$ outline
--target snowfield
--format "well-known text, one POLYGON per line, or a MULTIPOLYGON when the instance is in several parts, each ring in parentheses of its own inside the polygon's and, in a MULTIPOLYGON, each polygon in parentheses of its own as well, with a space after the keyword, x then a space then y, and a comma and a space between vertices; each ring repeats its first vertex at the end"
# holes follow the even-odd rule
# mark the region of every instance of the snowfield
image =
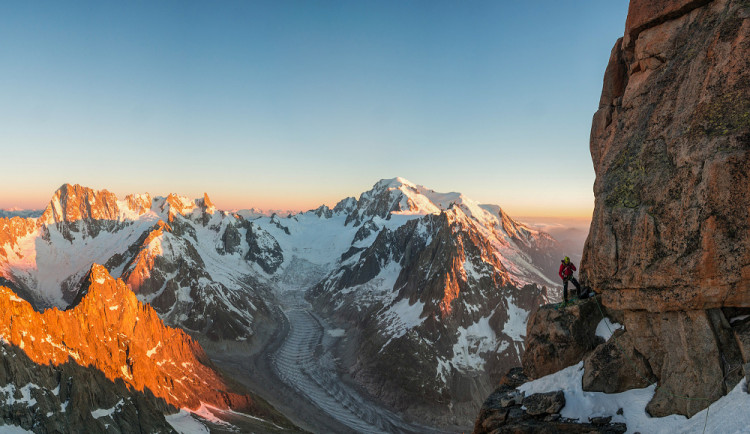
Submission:
POLYGON ((526 383, 517 389, 528 395, 532 394, 564 390, 566 403, 560 413, 562 417, 587 422, 589 417, 612 416, 612 422, 625 422, 628 429, 627 433, 661 433, 665 434, 690 433, 699 433, 704 432, 719 434, 750 433, 750 396, 747 392, 747 380, 743 379, 732 391, 712 404, 709 408, 702 411, 689 418, 678 415, 656 418, 649 416, 645 409, 655 392, 655 384, 643 389, 635 389, 620 393, 610 394, 599 392, 586 392, 582 390, 583 362, 536 380, 526 383), (624 411, 622 415, 616 414, 620 408, 624 411))

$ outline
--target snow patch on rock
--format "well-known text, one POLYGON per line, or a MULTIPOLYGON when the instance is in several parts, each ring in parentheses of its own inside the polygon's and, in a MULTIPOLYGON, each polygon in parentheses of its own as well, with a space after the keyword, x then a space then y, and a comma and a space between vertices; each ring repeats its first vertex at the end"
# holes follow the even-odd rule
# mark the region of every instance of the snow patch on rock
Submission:
POLYGON ((484 369, 485 361, 480 355, 496 349, 496 335, 489 323, 491 315, 480 319, 476 322, 465 328, 460 326, 457 330, 458 335, 457 340, 453 347, 453 357, 450 362, 458 369, 464 371, 484 369))
POLYGON ((409 299, 403 299, 398 301, 385 312, 382 317, 384 322, 388 324, 385 330, 385 335, 392 339, 401 337, 413 328, 421 324, 427 318, 420 318, 425 306, 424 302, 418 301, 412 304, 409 301, 409 299))
POLYGON ((704 424, 706 433, 740 433, 747 432, 747 428, 750 423, 750 414, 747 410, 750 397, 747 392, 747 380, 743 379, 733 390, 710 406, 690 418, 678 414, 659 418, 651 417, 646 411, 646 406, 655 393, 655 384, 645 388, 629 390, 621 393, 608 394, 600 392, 586 392, 582 390, 583 362, 541 378, 524 384, 517 388, 528 396, 532 394, 564 390, 566 404, 560 412, 562 417, 587 422, 589 417, 606 417, 611 416, 614 423, 626 423, 629 433, 641 432, 670 434, 703 432, 704 424), (619 409, 623 410, 621 415, 617 414, 619 409))
POLYGON ((609 339, 616 330, 624 328, 624 326, 618 323, 613 322, 608 318, 603 318, 597 326, 595 335, 601 337, 606 341, 609 339))
POLYGON ((96 419, 104 417, 110 417, 121 408, 124 404, 124 400, 122 398, 116 405, 108 409, 99 409, 91 411, 91 415, 96 419))
POLYGON ((503 327, 503 332, 515 341, 523 342, 526 334, 526 326, 529 312, 517 306, 513 302, 512 298, 506 298, 508 307, 507 312, 508 318, 503 327))

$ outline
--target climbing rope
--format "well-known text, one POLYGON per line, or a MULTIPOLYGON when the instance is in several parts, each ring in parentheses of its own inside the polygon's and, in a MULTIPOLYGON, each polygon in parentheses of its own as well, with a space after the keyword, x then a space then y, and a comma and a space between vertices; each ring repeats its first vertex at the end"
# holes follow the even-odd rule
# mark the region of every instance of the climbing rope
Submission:
MULTIPOLYGON (((682 399, 690 401, 697 401, 708 402, 703 430, 703 434, 705 434, 707 426, 710 407, 714 401, 709 398, 701 398, 691 397, 674 393, 662 386, 661 388, 658 383, 654 390, 654 394, 658 390, 665 394, 674 398, 682 399)), ((611 329, 609 321, 604 321, 613 341, 621 353, 626 359, 638 376, 645 380, 646 384, 651 384, 652 380, 643 375, 634 362, 624 350, 617 340, 612 329, 611 329)), ((608 319, 605 315, 600 304, 599 303, 596 295, 594 295, 594 299, 600 314, 603 320, 608 319)), ((742 367, 741 363, 740 365, 728 371, 722 380, 723 385, 727 377, 733 372, 742 367)))

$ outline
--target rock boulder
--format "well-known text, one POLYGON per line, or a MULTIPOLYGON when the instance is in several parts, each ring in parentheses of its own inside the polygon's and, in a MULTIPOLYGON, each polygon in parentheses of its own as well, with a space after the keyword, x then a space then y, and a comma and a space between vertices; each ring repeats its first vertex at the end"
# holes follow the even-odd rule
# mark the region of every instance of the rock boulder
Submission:
POLYGON ((559 413, 559 412, 565 405, 564 391, 555 391, 557 392, 539 393, 523 398, 523 405, 526 409, 527 413, 534 416, 559 413))
POLYGON ((558 309, 556 305, 544 305, 530 315, 527 325, 525 352, 522 357, 524 371, 532 380, 550 374, 577 363, 598 345, 603 340, 595 335, 596 328, 602 317, 597 304, 597 300, 591 298, 567 307, 558 309))
POLYGON ((601 344, 584 359, 584 374, 582 380, 583 390, 594 392, 619 393, 630 389, 647 387, 656 381, 647 360, 635 348, 628 332, 618 329, 607 342, 601 344))

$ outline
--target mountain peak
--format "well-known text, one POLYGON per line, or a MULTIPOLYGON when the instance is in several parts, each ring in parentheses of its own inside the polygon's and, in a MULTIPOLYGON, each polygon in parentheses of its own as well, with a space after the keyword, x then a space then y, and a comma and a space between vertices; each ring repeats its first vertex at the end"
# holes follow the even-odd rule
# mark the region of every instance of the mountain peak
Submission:
POLYGON ((100 300, 114 300, 127 299, 128 295, 132 295, 132 299, 129 304, 136 303, 135 295, 125 287, 121 287, 117 285, 117 280, 111 276, 106 267, 96 263, 93 263, 83 280, 80 291, 74 300, 66 310, 75 309, 86 298, 100 300))
POLYGON ((208 214, 212 214, 215 212, 216 208, 215 206, 210 199, 207 193, 204 192, 203 198, 201 199, 195 199, 197 204, 202 210, 208 214))
POLYGON ((125 203, 128 209, 134 212, 138 215, 144 214, 150 210, 152 204, 152 200, 151 196, 147 192, 142 194, 130 194, 125 197, 125 203))
POLYGON ((204 192, 203 199, 203 206, 207 207, 205 208, 210 208, 214 207, 214 205, 206 192, 204 192))
POLYGON ((49 224, 63 222, 69 222, 86 219, 116 220, 119 213, 117 198, 114 194, 106 190, 97 191, 77 184, 66 183, 57 189, 41 217, 41 221, 49 224))
POLYGON ((386 179, 382 179, 376 183, 373 187, 375 189, 380 189, 384 188, 393 189, 397 189, 403 186, 411 187, 416 189, 417 186, 405 178, 399 177, 394 178, 386 179))

